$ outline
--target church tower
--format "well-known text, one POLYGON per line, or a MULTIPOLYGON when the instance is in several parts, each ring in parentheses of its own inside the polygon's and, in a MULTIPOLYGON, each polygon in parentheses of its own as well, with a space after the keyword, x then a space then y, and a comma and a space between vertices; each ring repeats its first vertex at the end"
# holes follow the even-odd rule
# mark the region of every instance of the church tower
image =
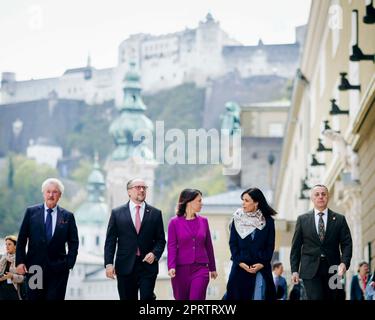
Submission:
POLYGON ((109 214, 109 208, 105 200, 105 192, 106 188, 104 176, 100 168, 97 157, 95 160, 94 167, 88 178, 86 189, 88 194, 87 198, 76 211, 75 215, 80 237, 80 249, 88 253, 95 254, 102 254, 104 245, 109 214))
POLYGON ((151 120, 145 116, 144 112, 147 108, 142 99, 141 94, 140 77, 135 67, 135 63, 130 63, 130 67, 127 73, 125 74, 123 92, 124 95, 122 104, 116 106, 121 114, 110 124, 109 133, 113 137, 116 147, 106 164, 108 196, 110 208, 113 208, 121 205, 128 201, 126 186, 127 181, 134 178, 143 178, 149 187, 146 201, 152 203, 153 197, 154 171, 156 166, 156 162, 154 158, 153 147, 154 126, 151 120))

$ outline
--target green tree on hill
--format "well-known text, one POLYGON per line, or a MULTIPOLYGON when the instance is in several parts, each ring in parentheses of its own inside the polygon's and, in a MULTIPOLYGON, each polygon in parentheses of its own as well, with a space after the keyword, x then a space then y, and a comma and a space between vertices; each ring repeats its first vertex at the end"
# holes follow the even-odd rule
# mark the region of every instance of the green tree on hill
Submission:
POLYGON ((57 177, 57 171, 54 169, 46 165, 39 165, 33 160, 27 159, 22 156, 15 156, 8 159, 8 164, 5 174, 1 175, 0 179, 6 179, 9 175, 9 169, 14 170, 13 182, 11 186, 5 181, 0 181, 0 236, 4 236, 11 233, 17 233, 21 223, 25 209, 26 207, 42 202, 41 185, 44 180, 49 177, 57 177))

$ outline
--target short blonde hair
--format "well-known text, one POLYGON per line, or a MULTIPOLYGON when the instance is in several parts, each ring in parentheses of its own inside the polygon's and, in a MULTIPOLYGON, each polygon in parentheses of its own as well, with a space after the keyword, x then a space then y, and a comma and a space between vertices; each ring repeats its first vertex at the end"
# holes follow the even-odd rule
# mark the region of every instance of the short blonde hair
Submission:
POLYGON ((42 183, 41 190, 43 194, 48 185, 52 184, 56 185, 59 190, 61 194, 62 195, 64 191, 64 186, 62 182, 58 179, 54 178, 48 178, 42 183))
POLYGON ((17 237, 13 235, 9 235, 5 237, 5 241, 8 241, 9 240, 13 242, 15 246, 17 243, 17 237))

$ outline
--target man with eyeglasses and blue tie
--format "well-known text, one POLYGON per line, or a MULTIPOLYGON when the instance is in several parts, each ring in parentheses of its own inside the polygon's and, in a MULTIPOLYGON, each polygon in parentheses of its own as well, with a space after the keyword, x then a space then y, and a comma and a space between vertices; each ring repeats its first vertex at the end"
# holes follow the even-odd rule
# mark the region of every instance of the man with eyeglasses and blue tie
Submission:
MULTIPOLYGON (((42 275, 41 288, 38 284, 35 288, 30 285, 31 279, 28 281, 27 294, 27 300, 64 300, 70 270, 75 264, 78 251, 79 241, 77 227, 73 213, 70 212, 57 205, 58 202, 64 191, 64 186, 60 180, 53 178, 49 178, 42 183, 42 190, 44 203, 27 208, 19 231, 16 254, 17 273, 24 274, 32 270, 36 266, 41 267, 42 275), (66 253, 66 246, 69 248, 66 253)), ((27 281, 32 276, 34 278, 34 274, 27 273, 27 281)), ((36 269, 35 278, 37 274, 38 269, 36 269)))
POLYGON ((340 279, 349 268, 352 255, 352 240, 350 231, 344 215, 339 214, 327 208, 329 197, 328 190, 326 186, 318 184, 311 189, 311 201, 313 202, 314 208, 309 212, 299 216, 296 223, 295 232, 293 237, 290 258, 292 277, 292 282, 297 285, 302 277, 308 300, 340 300, 345 299, 345 293, 340 279))
POLYGON ((132 179, 127 184, 127 189, 129 200, 126 204, 112 210, 108 225, 104 251, 104 255, 106 272, 107 277, 113 279, 117 278, 117 284, 120 300, 138 300, 138 291, 141 300, 153 300, 154 296, 153 292, 154 290, 156 279, 159 269, 158 262, 164 250, 166 242, 165 238, 162 214, 160 210, 151 206, 145 202, 147 187, 144 180, 140 179, 132 179), (116 259, 113 265, 115 253, 116 251, 116 259))

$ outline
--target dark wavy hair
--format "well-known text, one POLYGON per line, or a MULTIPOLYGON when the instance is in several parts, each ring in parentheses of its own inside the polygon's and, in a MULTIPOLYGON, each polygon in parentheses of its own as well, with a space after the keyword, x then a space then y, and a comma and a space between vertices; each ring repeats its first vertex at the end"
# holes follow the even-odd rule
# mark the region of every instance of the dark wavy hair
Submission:
POLYGON ((359 274, 360 268, 364 265, 368 265, 369 267, 369 263, 365 262, 367 261, 363 261, 359 263, 357 271, 359 274))
POLYGON ((200 190, 196 189, 184 189, 180 194, 177 207, 176 214, 178 216, 182 216, 185 214, 186 210, 187 204, 192 201, 199 195, 203 196, 202 195, 202 193, 200 190))
POLYGON ((277 213, 273 208, 269 206, 265 197, 261 190, 257 188, 250 188, 246 190, 241 194, 241 200, 245 194, 248 194, 253 201, 258 203, 258 207, 264 216, 273 216, 277 214, 277 213))

